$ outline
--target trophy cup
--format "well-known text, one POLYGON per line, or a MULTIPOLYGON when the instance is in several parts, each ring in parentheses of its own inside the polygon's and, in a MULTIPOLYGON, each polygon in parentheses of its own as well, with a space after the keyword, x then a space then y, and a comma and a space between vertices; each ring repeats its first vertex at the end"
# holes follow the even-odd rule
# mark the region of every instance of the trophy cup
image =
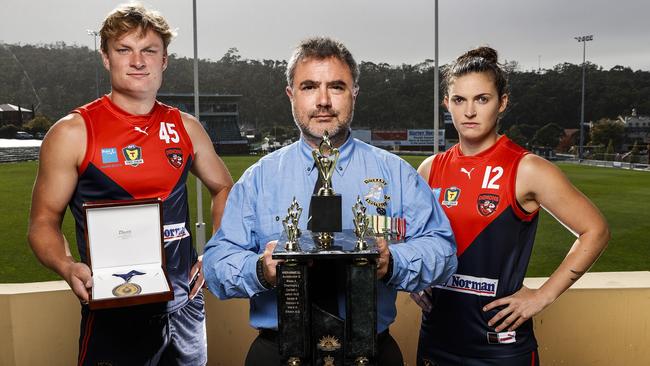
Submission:
POLYGON ((351 229, 342 229, 342 198, 334 191, 331 180, 339 155, 338 149, 333 148, 326 132, 318 148, 311 152, 318 170, 321 187, 311 198, 308 228, 303 234, 297 226, 302 209, 296 199, 292 200, 283 223, 284 231, 271 257, 284 260, 277 266, 278 318, 278 342, 283 365, 376 365, 376 300, 377 292, 376 265, 378 253, 370 219, 359 196, 352 208, 351 229))

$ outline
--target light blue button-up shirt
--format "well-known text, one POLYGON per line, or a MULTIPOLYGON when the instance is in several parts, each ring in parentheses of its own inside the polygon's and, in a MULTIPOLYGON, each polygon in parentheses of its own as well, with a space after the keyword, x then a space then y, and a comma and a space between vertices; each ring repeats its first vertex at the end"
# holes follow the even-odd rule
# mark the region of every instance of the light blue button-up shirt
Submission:
MULTIPOLYGON (((449 222, 428 186, 411 166, 399 157, 355 139, 350 138, 339 148, 340 155, 332 181, 333 189, 342 196, 342 208, 343 229, 353 229, 352 207, 359 196, 377 204, 366 204, 368 214, 376 214, 384 208, 387 216, 404 218, 406 222, 405 242, 388 246, 393 258, 393 274, 387 284, 378 280, 377 319, 378 332, 385 331, 397 316, 395 302, 397 290, 412 292, 446 281, 455 272, 457 265, 455 242, 449 222)), ((255 328, 277 329, 277 294, 275 289, 268 290, 261 285, 256 275, 256 262, 268 242, 279 239, 283 229, 282 221, 294 196, 304 210, 299 222, 300 229, 306 230, 309 204, 318 175, 311 152, 312 148, 303 139, 266 156, 248 168, 230 192, 219 230, 206 245, 203 261, 203 271, 210 291, 221 299, 236 298, 250 298, 250 325, 255 328)))

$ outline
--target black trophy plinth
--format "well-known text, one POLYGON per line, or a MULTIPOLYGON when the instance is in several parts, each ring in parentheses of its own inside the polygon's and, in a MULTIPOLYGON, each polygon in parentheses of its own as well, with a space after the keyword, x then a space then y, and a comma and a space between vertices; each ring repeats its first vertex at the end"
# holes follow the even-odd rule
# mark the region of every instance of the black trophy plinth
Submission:
POLYGON ((324 232, 342 232, 342 200, 340 195, 335 194, 330 196, 323 196, 313 195, 310 202, 311 220, 310 218, 308 229, 315 233, 324 232))
POLYGON ((334 232, 332 246, 323 250, 318 241, 317 234, 310 231, 304 231, 299 239, 299 250, 287 251, 284 244, 287 240, 286 233, 281 237, 272 258, 285 260, 277 267, 278 291, 278 341, 283 365, 376 365, 376 300, 377 294, 376 265, 378 254, 374 237, 366 237, 367 249, 358 250, 355 235, 351 229, 340 232, 334 232), (339 315, 345 314, 345 320, 339 315))

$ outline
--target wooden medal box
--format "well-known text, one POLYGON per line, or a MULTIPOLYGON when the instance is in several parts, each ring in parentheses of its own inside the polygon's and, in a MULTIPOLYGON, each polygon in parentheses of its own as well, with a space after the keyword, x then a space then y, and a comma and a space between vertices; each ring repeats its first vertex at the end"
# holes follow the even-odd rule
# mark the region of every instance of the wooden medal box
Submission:
POLYGON ((93 285, 90 295, 89 306, 93 310, 97 309, 121 307, 173 300, 173 291, 166 272, 162 217, 162 201, 158 199, 138 199, 136 200, 88 202, 83 205, 86 227, 87 263, 92 271, 93 285), (129 273, 134 274, 128 281, 129 273), (132 285, 124 286, 127 281, 132 285))

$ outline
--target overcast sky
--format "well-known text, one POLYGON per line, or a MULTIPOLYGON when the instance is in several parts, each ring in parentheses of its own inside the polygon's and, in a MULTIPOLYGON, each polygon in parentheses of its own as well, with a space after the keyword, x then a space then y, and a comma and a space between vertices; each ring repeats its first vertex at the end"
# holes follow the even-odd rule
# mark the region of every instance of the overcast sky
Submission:
MULTIPOLYGON (((333 0, 323 1, 301 0, 197 0, 199 57, 217 60, 231 47, 237 47, 244 58, 286 60, 293 47, 300 39, 314 35, 330 35, 343 41, 359 61, 415 64, 434 57, 434 0, 333 0)), ((629 66, 635 69, 650 70, 650 0, 547 0, 539 1, 517 0, 439 0, 439 47, 440 61, 443 65, 473 46, 487 44, 499 50, 501 60, 517 60, 523 69, 549 68, 561 62, 580 63, 582 59, 582 46, 572 37, 593 34, 595 39, 587 44, 587 60, 607 68, 617 65, 629 66)), ((59 41, 93 48, 93 38, 85 33, 87 29, 98 29, 106 14, 123 1, 93 0, 0 0, 3 15, 0 24, 0 40, 9 43, 51 43, 59 41)), ((192 58, 192 0, 149 0, 142 3, 160 11, 179 34, 170 46, 170 52, 192 58)))

